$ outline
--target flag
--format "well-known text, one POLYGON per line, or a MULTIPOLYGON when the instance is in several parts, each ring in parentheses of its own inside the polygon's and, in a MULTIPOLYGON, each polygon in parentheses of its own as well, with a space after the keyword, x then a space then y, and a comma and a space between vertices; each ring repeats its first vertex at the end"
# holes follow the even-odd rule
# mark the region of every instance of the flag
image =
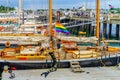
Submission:
POLYGON ((70 34, 70 33, 63 25, 58 22, 57 21, 55 25, 56 29, 56 32, 62 32, 60 33, 70 34))
POLYGON ((115 8, 110 4, 109 4, 109 8, 115 8))

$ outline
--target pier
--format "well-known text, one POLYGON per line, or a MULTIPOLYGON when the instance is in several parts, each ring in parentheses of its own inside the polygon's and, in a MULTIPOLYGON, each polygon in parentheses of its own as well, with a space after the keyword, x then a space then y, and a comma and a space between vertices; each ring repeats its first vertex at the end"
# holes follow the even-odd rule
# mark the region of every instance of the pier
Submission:
MULTIPOLYGON (((14 80, 35 80, 33 79, 38 80, 81 80, 79 79, 84 80, 89 80, 87 79, 92 80, 119 80, 120 78, 119 74, 120 74, 119 68, 115 67, 95 67, 97 68, 93 67, 95 68, 83 68, 81 69, 85 71, 86 72, 78 73, 73 73, 70 68, 66 69, 59 69, 55 72, 53 72, 46 77, 48 78, 43 77, 45 76, 40 76, 41 73, 47 71, 47 69, 33 70, 26 70, 22 71, 24 70, 19 71, 17 70, 12 72, 15 73, 15 78, 11 79, 14 80), (34 73, 34 77, 33 75, 34 73), (22 74, 24 75, 21 75, 22 74)), ((11 80, 9 79, 10 75, 8 72, 3 72, 2 76, 2 80, 11 80)))
MULTIPOLYGON (((69 18, 74 20, 76 20, 65 24, 64 25, 67 29, 68 27, 68 29, 71 33, 72 35, 76 36, 80 36, 79 32, 82 31, 82 32, 86 32, 86 35, 83 35, 88 37, 91 36, 95 36, 95 32, 94 34, 95 30, 95 21, 96 23, 95 19, 91 18, 87 17, 89 18, 81 18, 77 17, 79 18, 74 17, 73 18, 69 18)), ((120 28, 120 21, 119 23, 120 19, 118 18, 112 18, 109 20, 101 20, 100 23, 100 28, 102 28, 103 26, 102 33, 100 30, 100 35, 102 35, 101 37, 104 37, 106 39, 115 39, 119 40, 120 38, 119 28, 120 30, 119 26, 120 28), (114 29, 115 27, 115 32, 114 30, 115 35, 112 34, 113 27, 114 29), (103 35, 102 34, 103 31, 103 35)))

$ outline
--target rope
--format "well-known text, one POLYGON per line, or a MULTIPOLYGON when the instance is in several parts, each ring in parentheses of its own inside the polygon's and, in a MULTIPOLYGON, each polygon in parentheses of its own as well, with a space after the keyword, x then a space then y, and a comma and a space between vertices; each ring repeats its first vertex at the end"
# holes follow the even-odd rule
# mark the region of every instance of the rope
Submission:
POLYGON ((101 60, 103 59, 96 59, 100 61, 100 63, 104 66, 102 67, 106 67, 105 63, 101 60))
MULTIPOLYGON (((114 67, 111 67, 112 70, 115 70, 116 66, 117 68, 119 64, 119 55, 118 57, 116 53, 117 63, 114 67)), ((103 67, 107 67, 106 64, 101 60, 103 59, 98 59, 103 66, 103 67)), ((97 59, 97 58, 96 57, 96 59, 97 59)))
POLYGON ((45 78, 52 72, 56 71, 57 69, 57 61, 55 56, 53 52, 49 52, 49 54, 51 57, 53 61, 51 68, 46 72, 44 72, 40 75, 42 76, 43 74, 45 77, 45 78))
POLYGON ((118 68, 119 60, 119 55, 118 57, 116 53, 117 63, 113 68, 112 66, 112 68, 114 71, 117 66, 118 68))
POLYGON ((12 72, 12 70, 10 70, 8 71, 10 75, 9 79, 11 79, 15 78, 15 73, 12 72))

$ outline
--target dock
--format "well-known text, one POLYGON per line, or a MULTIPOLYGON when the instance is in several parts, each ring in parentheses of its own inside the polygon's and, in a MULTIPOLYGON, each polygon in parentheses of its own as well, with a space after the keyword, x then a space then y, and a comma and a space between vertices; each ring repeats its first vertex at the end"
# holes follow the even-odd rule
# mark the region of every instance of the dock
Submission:
POLYGON ((105 40, 105 42, 110 43, 120 43, 120 40, 105 40))
MULTIPOLYGON (((120 78, 120 68, 116 67, 93 67, 91 68, 81 68, 86 72, 78 73, 80 72, 76 73, 72 72, 71 69, 72 68, 66 68, 68 69, 62 68, 64 69, 58 69, 57 71, 53 72, 50 73, 46 78, 43 76, 41 76, 41 73, 48 71, 48 69, 44 69, 30 70, 16 70, 12 72, 15 73, 15 78, 11 79, 14 80, 119 80, 120 78)), ((10 75, 8 72, 3 72, 2 75, 2 80, 11 80, 9 79, 10 75)))

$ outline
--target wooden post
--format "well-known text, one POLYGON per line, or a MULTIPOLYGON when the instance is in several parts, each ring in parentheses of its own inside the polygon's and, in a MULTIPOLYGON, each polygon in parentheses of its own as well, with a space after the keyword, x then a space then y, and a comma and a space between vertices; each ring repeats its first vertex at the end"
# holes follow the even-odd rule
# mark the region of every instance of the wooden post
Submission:
POLYGON ((103 38, 107 38, 107 23, 103 23, 103 34, 104 34, 103 38))
POLYGON ((112 32, 111 34, 112 28, 112 24, 109 24, 109 38, 111 38, 111 36, 112 32))
POLYGON ((91 36, 91 24, 88 24, 87 27, 87 31, 88 37, 91 36))
POLYGON ((93 37, 95 34, 95 26, 92 26, 91 30, 92 29, 91 31, 93 37))
POLYGON ((116 24, 116 39, 119 40, 119 24, 116 24))
POLYGON ((77 36, 79 36, 79 26, 77 26, 77 36))

